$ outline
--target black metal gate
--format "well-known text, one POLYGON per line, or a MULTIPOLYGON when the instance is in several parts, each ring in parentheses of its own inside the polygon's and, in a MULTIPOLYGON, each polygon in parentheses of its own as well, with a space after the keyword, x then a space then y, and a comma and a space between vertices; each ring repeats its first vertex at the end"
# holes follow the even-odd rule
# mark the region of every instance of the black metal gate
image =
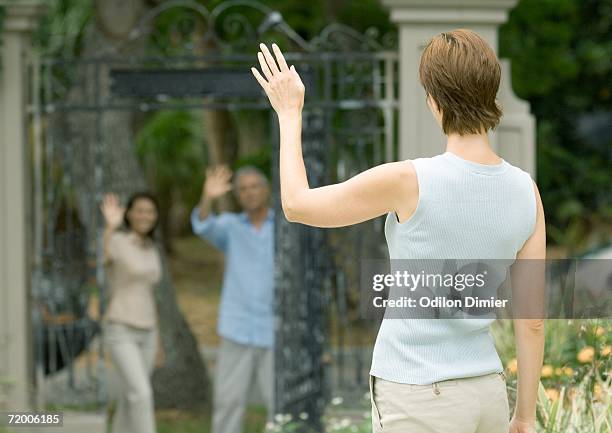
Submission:
MULTIPOLYGON (((396 158, 397 53, 372 33, 362 34, 336 23, 327 27, 314 39, 306 42, 285 23, 279 13, 258 2, 249 0, 227 1, 210 11, 194 1, 177 0, 163 3, 144 17, 125 44, 78 59, 33 58, 31 112, 34 149, 33 317, 36 334, 36 362, 41 378, 59 391, 69 389, 75 404, 105 402, 104 375, 99 323, 85 314, 93 295, 100 300, 96 307, 102 315, 106 296, 101 250, 102 223, 97 205, 107 189, 126 194, 135 187, 123 172, 139 169, 113 157, 112 147, 122 140, 133 140, 122 127, 142 113, 181 109, 195 110, 222 109, 271 113, 268 118, 274 157, 278 155, 277 121, 249 69, 255 62, 258 41, 275 41, 284 49, 287 58, 305 78, 307 93, 303 121, 303 148, 311 187, 342 181, 367 168, 396 158), (156 40, 155 23, 162 18, 181 38, 169 53, 150 51, 156 40), (195 55, 193 37, 199 25, 205 24, 199 42, 210 47, 204 55, 195 55), (79 353, 96 351, 84 366, 74 366, 79 353)), ((359 398, 367 389, 367 374, 376 328, 359 319, 359 259, 385 256, 381 219, 342 229, 316 229, 286 222, 281 211, 278 190, 277 160, 273 160, 276 218, 276 412, 306 418, 311 425, 319 429, 320 417, 330 397, 359 398)))

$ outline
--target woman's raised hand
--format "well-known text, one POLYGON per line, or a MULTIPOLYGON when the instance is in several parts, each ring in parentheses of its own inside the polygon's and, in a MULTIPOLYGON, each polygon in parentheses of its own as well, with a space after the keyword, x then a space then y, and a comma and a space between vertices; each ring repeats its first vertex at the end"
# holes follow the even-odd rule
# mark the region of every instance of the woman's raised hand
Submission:
POLYGON ((121 206, 118 197, 114 194, 106 194, 103 199, 103 201, 100 208, 105 220, 107 228, 114 230, 118 228, 122 224, 125 212, 125 208, 121 206))
POLYGON ((301 114, 304 102, 305 87, 296 71, 294 66, 288 66, 282 53, 277 45, 273 43, 272 48, 276 57, 276 61, 265 44, 261 43, 258 55, 259 62, 264 76, 255 68, 250 68, 253 74, 264 90, 269 99, 272 106, 279 116, 301 114))

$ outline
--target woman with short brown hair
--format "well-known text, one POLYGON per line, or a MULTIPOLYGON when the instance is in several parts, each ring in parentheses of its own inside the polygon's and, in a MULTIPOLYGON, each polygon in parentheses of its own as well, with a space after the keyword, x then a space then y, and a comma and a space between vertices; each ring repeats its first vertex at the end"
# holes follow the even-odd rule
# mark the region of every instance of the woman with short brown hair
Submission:
MULTIPOLYGON (((386 214, 385 233, 391 259, 513 260, 545 258, 545 232, 543 208, 537 188, 529 174, 500 158, 491 147, 487 132, 498 124, 502 113, 495 100, 500 80, 500 67, 494 51, 481 37, 472 31, 461 29, 436 35, 423 50, 420 67, 420 78, 430 110, 447 137, 446 152, 433 157, 387 163, 371 168, 342 183, 315 188, 309 187, 301 149, 301 117, 305 88, 294 67, 289 67, 278 47, 273 45, 275 59, 263 43, 258 56, 263 76, 253 67, 252 72, 265 91, 279 118, 280 132, 280 174, 282 206, 287 220, 318 227, 350 226, 386 214)), ((374 432, 417 433, 534 433, 536 398, 544 347, 543 320, 537 318, 514 320, 519 371, 517 402, 511 421, 502 365, 489 330, 492 319, 454 319, 383 319, 374 349, 370 378, 374 432)))

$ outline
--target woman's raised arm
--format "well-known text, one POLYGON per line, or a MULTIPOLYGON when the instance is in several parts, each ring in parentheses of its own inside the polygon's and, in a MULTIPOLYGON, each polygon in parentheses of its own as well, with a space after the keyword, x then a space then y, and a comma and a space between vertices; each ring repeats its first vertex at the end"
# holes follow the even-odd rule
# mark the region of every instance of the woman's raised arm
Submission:
POLYGON ((123 222, 125 208, 121 206, 118 197, 113 193, 105 195, 100 206, 101 211, 105 221, 105 227, 103 237, 103 242, 104 262, 108 264, 112 261, 114 253, 111 247, 111 235, 120 227, 123 222))
POLYGON ((391 211, 396 211, 402 220, 408 217, 416 205, 418 197, 418 188, 415 171, 410 161, 393 162, 380 165, 363 172, 344 182, 311 189, 308 184, 301 146, 302 116, 305 88, 294 66, 288 66, 279 48, 274 43, 273 48, 276 59, 265 45, 261 43, 258 58, 263 75, 255 68, 250 69, 266 93, 272 106, 278 115, 280 130, 280 182, 282 207, 286 217, 290 221, 318 227, 338 227, 356 224, 385 214, 391 211))

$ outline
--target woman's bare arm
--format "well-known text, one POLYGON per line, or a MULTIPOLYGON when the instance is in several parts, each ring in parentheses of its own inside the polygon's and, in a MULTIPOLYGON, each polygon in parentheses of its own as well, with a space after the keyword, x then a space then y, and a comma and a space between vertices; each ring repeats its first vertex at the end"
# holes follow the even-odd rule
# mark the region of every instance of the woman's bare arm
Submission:
POLYGON ((125 210, 120 204, 118 197, 114 194, 106 194, 103 199, 103 201, 100 206, 101 211, 105 220, 105 227, 103 237, 104 262, 108 264, 111 262, 112 256, 109 246, 110 246, 110 239, 112 235, 122 224, 125 210))
POLYGON ((537 394, 544 354, 544 313, 543 309, 544 301, 545 276, 546 238, 544 210, 537 187, 534 182, 537 212, 535 230, 517 255, 518 269, 512 276, 513 298, 517 295, 518 303, 514 322, 515 340, 517 353, 518 369, 517 400, 510 432, 531 431, 535 422, 537 394))
POLYGON ((261 52, 257 54, 264 77, 253 67, 252 72, 266 93, 279 118, 280 134, 280 182, 282 207, 286 217, 290 221, 318 227, 338 227, 356 224, 395 210, 402 221, 411 215, 418 198, 418 188, 415 171, 410 161, 402 161, 379 165, 361 173, 344 182, 317 188, 309 188, 301 147, 302 111, 305 88, 294 67, 289 67, 277 46, 273 45, 276 61, 266 46, 261 44, 261 52))

